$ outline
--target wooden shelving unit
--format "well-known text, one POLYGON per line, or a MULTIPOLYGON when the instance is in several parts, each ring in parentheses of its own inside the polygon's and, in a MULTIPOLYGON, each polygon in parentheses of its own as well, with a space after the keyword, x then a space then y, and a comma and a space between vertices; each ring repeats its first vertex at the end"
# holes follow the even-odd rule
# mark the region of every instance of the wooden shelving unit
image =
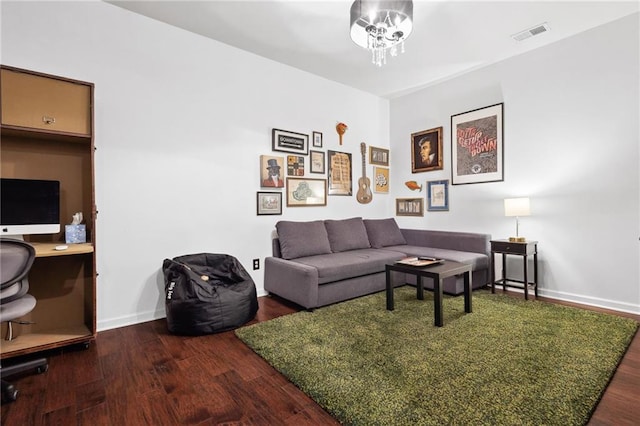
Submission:
MULTIPOLYGON (((0 133, 3 141, 0 146, 1 170, 2 177, 11 178, 60 180, 60 204, 61 232, 57 234, 24 236, 36 249, 36 258, 29 276, 30 292, 37 300, 36 308, 23 319, 34 323, 30 325, 14 325, 14 341, 3 340, 0 346, 0 359, 8 358, 73 344, 89 344, 96 337, 96 281, 95 228, 96 214, 94 186, 93 85, 94 84, 2 65, 0 69, 0 133), (56 251, 54 247, 64 243, 64 223, 70 223, 74 212, 83 212, 87 229, 87 244, 69 244, 68 250, 56 251)), ((2 329, 2 338, 5 338, 6 328, 2 329)))

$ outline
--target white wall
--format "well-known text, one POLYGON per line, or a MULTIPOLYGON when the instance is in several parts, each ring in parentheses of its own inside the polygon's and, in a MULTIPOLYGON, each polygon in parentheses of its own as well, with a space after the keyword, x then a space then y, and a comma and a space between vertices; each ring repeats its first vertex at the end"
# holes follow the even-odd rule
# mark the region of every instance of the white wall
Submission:
POLYGON ((640 236, 639 111, 639 15, 635 14, 598 28, 391 101, 392 188, 396 188, 395 197, 410 197, 417 194, 403 187, 405 180, 416 180, 424 184, 428 180, 451 179, 451 153, 450 116, 504 101, 504 182, 450 186, 450 212, 427 212, 424 218, 398 218, 402 226, 486 232, 499 239, 514 235, 515 219, 504 217, 502 199, 516 196, 530 196, 532 216, 521 219, 520 234, 538 242, 542 295, 632 312, 640 313, 640 254, 638 242, 640 236), (444 126, 444 170, 412 175, 410 157, 410 133, 444 126))
POLYGON ((96 198, 99 212, 97 230, 98 292, 98 328, 102 330, 164 316, 162 260, 180 255, 203 252, 234 254, 252 275, 259 292, 263 294, 263 269, 251 271, 252 259, 271 255, 271 234, 278 220, 307 220, 358 216, 377 217, 387 216, 390 195, 378 196, 368 205, 359 205, 353 197, 330 196, 327 207, 284 208, 283 216, 256 216, 256 192, 260 190, 259 155, 271 153, 271 128, 277 128, 306 133, 318 130, 324 134, 324 152, 328 149, 353 153, 356 182, 361 170, 359 142, 389 148, 389 102, 379 98, 239 50, 101 2, 2 2, 2 63, 95 83, 96 198), (350 126, 340 147, 334 124, 341 120, 350 126))

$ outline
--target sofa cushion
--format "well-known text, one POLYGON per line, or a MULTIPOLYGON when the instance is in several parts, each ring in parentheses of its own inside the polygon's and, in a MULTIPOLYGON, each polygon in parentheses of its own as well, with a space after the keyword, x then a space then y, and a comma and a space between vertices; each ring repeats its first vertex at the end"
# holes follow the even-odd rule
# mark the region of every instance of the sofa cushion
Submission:
POLYGON ((308 222, 280 221, 276 224, 276 228, 279 240, 282 257, 289 260, 301 257, 308 256, 331 253, 331 249, 326 229, 322 220, 308 222))
POLYGON ((378 248, 389 246, 407 244, 404 237, 394 218, 389 218, 387 219, 368 219, 363 221, 366 229, 371 247, 378 248))
POLYGON ((425 256, 465 263, 472 265, 472 271, 489 268, 489 260, 488 256, 482 253, 471 252, 427 247, 407 245, 400 245, 396 246, 389 246, 385 247, 385 250, 394 250, 405 254, 408 256, 425 256))
POLYGON ((325 220, 324 222, 331 248, 334 253, 358 249, 371 248, 367 232, 361 217, 355 217, 350 219, 338 220, 325 220))
POLYGON ((324 284, 376 273, 384 273, 386 263, 392 263, 404 257, 403 253, 381 249, 375 249, 369 248, 343 252, 297 258, 293 261, 314 267, 318 270, 318 284, 324 284))

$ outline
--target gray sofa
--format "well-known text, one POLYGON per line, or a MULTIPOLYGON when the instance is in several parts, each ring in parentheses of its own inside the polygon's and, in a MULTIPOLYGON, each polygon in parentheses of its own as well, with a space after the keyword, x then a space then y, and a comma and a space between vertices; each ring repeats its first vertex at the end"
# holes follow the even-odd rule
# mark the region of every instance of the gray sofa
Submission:
MULTIPOLYGON (((472 264, 472 284, 474 289, 485 286, 489 279, 490 235, 485 234, 426 230, 400 229, 394 219, 364 219, 359 218, 303 222, 281 221, 276 224, 277 235, 272 242, 273 256, 265 258, 264 287, 266 291, 296 303, 307 309, 311 309, 380 291, 385 289, 385 265, 409 256, 429 256, 472 264)), ((456 295, 463 293, 462 276, 445 279, 443 289, 445 293, 456 295)), ((415 276, 398 273, 392 273, 393 285, 415 284, 415 276)), ((426 278, 423 282, 425 288, 432 289, 434 283, 426 278)))

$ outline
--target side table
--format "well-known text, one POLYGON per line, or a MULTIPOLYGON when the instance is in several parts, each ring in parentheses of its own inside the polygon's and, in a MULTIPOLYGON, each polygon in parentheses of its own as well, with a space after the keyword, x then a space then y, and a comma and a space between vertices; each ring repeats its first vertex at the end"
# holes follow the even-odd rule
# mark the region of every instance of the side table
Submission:
POLYGON ((502 285, 504 290, 508 287, 522 288, 526 299, 528 300, 528 291, 530 286, 533 287, 535 296, 538 297, 538 274, 537 251, 537 241, 513 242, 506 240, 492 240, 490 243, 491 247, 490 268, 492 293, 495 293, 495 284, 502 285), (507 277, 507 255, 515 255, 522 256, 523 260, 523 280, 511 279, 507 277), (502 254, 502 278, 497 281, 495 275, 495 254, 502 254), (533 255, 534 265, 533 278, 533 282, 528 282, 528 256, 533 255))

